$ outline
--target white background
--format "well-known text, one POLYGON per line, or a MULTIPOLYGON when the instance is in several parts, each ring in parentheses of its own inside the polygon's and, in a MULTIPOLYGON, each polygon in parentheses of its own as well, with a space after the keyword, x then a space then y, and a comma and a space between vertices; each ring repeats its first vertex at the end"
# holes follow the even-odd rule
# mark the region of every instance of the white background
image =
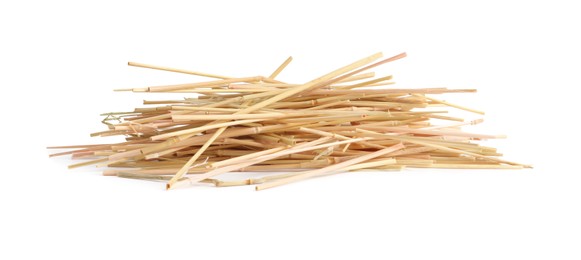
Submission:
POLYGON ((0 6, 0 73, 2 117, 0 247, 0 259, 243 259, 581 259, 580 174, 578 164, 577 104, 580 66, 579 9, 565 1, 507 1, 472 3, 465 1, 395 2, 381 1, 276 2, 272 1, 158 1, 120 1, 85 3, 78 1, 1 1, 0 6), (380 76, 393 73, 399 87, 432 87, 479 88, 478 94, 448 95, 446 99, 487 111, 486 123, 469 131, 508 135, 508 139, 486 143, 499 147, 507 159, 535 165, 535 169, 518 171, 407 170, 403 172, 351 173, 307 181, 257 193, 251 187, 225 188, 198 187, 165 192, 163 184, 99 176, 97 169, 67 171, 68 159, 48 159, 46 146, 112 141, 88 138, 88 133, 103 130, 98 113, 127 110, 137 106, 146 96, 128 93, 113 93, 111 89, 198 81, 203 79, 192 76, 127 67, 127 60, 235 76, 270 74, 289 54, 296 58, 279 79, 295 82, 306 81, 380 50, 387 56, 406 51, 410 57, 379 69, 380 76))

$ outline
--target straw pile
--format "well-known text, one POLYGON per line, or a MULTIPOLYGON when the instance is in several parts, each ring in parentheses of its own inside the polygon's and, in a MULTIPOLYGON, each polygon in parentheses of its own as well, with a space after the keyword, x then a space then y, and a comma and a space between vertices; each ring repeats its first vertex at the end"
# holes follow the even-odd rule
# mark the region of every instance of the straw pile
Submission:
POLYGON ((293 58, 288 59, 270 75, 236 78, 136 63, 128 65, 208 77, 214 80, 203 82, 118 90, 125 91, 159 93, 195 93, 194 97, 181 100, 144 101, 144 105, 155 105, 147 108, 137 108, 131 112, 107 113, 104 122, 109 128, 91 136, 126 136, 126 142, 112 144, 48 147, 70 150, 50 156, 72 154, 73 158, 90 160, 71 165, 70 168, 92 165, 112 167, 104 171, 104 175, 140 179, 164 181, 168 188, 204 183, 217 186, 256 185, 257 191, 309 178, 349 171, 374 169, 389 170, 400 170, 406 167, 420 168, 507 169, 523 168, 529 166, 503 160, 495 148, 482 146, 474 142, 503 136, 468 133, 461 130, 461 126, 479 124, 481 119, 470 121, 444 115, 449 107, 479 114, 483 112, 450 103, 431 97, 432 94, 476 92, 472 89, 427 88, 421 89, 399 89, 387 86, 393 83, 390 76, 375 78, 372 68, 405 57, 405 53, 378 61, 383 55, 379 53, 345 66, 304 84, 290 84, 275 79, 293 58), (251 178, 244 174, 233 180, 220 179, 219 175, 232 172, 264 172, 263 176, 251 178), (444 124, 433 125, 434 119, 444 124), (113 125, 112 119, 120 121, 113 125))

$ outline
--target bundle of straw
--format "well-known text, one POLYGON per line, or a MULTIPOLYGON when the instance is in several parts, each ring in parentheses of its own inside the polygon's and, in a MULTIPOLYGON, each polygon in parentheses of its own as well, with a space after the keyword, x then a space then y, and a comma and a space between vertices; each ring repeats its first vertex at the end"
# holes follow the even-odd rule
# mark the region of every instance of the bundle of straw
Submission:
POLYGON ((392 84, 390 76, 375 78, 375 74, 368 71, 377 66, 403 58, 405 53, 378 61, 383 55, 378 53, 340 68, 304 84, 290 84, 275 79, 291 61, 290 56, 271 75, 237 78, 129 62, 133 66, 209 77, 215 80, 192 83, 117 90, 138 92, 195 93, 196 97, 180 100, 144 101, 144 105, 158 105, 153 107, 137 108, 131 112, 107 113, 104 121, 109 130, 90 134, 94 136, 126 136, 125 142, 111 144, 49 147, 69 150, 51 156, 72 154, 72 158, 82 158, 91 160, 71 165, 70 168, 92 165, 113 167, 104 171, 104 175, 140 179, 166 181, 168 189, 182 185, 208 183, 217 186, 256 185, 256 190, 274 187, 309 178, 349 171, 370 169, 399 170, 405 168, 517 169, 529 166, 500 159, 495 148, 482 146, 474 142, 503 136, 468 133, 461 130, 462 126, 482 123, 481 119, 465 122, 464 119, 442 115, 447 107, 483 114, 479 111, 428 96, 432 94, 475 92, 475 89, 455 89, 439 88, 403 89, 380 87, 392 84), (218 179, 219 175, 230 172, 265 172, 265 176, 258 178, 218 179), (433 119, 449 122, 442 125, 432 125, 433 119), (111 119, 120 120, 117 124, 110 123, 111 119))

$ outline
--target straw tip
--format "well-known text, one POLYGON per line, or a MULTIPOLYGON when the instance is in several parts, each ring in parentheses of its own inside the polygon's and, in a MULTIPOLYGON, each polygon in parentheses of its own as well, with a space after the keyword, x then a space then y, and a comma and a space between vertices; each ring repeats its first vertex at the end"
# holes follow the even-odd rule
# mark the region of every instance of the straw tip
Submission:
POLYGON ((118 175, 117 171, 113 170, 104 170, 102 173, 103 176, 118 176, 118 175))

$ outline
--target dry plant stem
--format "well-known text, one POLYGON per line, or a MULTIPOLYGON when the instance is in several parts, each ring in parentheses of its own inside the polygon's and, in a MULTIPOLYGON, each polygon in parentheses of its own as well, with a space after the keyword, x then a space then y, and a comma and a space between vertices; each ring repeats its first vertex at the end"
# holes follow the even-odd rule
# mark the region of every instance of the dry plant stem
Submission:
POLYGON ((520 165, 508 165, 488 164, 431 164, 427 165, 411 165, 407 167, 414 168, 431 168, 452 169, 523 169, 524 167, 520 165))
POLYGON ((423 89, 361 89, 339 90, 329 90, 321 89, 310 92, 310 94, 315 95, 324 95, 332 93, 337 95, 354 94, 406 94, 410 93, 415 94, 432 94, 455 93, 464 93, 477 92, 473 89, 454 89, 432 88, 425 88, 423 89))
POLYGON ((175 183, 187 173, 187 171, 193 164, 201 155, 226 129, 226 127, 222 127, 217 130, 204 144, 188 161, 168 182, 166 185, 166 189, 170 189, 174 183, 175 183))
POLYGON ((238 113, 249 113, 257 110, 279 101, 283 99, 299 93, 304 91, 320 83, 328 80, 335 77, 372 62, 382 56, 381 52, 373 55, 358 61, 329 73, 303 85, 291 88, 285 91, 270 98, 252 106, 242 110, 238 113))
POLYGON ((194 184, 204 179, 210 178, 221 174, 233 171, 253 165, 262 162, 286 155, 296 153, 312 150, 320 149, 352 142, 356 142, 368 139, 359 138, 350 140, 341 141, 319 145, 315 145, 331 138, 325 137, 320 139, 310 142, 297 145, 296 146, 282 151, 259 157, 258 158, 234 165, 228 165, 196 176, 188 177, 188 181, 181 181, 185 185, 190 184, 194 184))
POLYGON ((308 94, 317 89, 326 86, 330 85, 344 79, 364 71, 380 65, 400 59, 406 57, 407 53, 402 53, 397 55, 383 60, 364 67, 362 68, 357 69, 357 67, 351 69, 349 73, 337 77, 326 81, 321 84, 315 85, 312 88, 310 87, 307 92, 302 94, 308 94))
MULTIPOLYGON (((265 176, 261 178, 251 178, 243 180, 230 181, 226 181, 211 179, 218 187, 224 187, 235 186, 250 185, 259 184, 274 180, 286 178, 301 174, 303 172, 290 172, 281 174, 265 176)), ((345 167, 342 171, 353 171, 365 169, 371 169, 377 167, 390 165, 396 163, 396 160, 392 159, 384 159, 371 162, 357 164, 345 167)), ((323 176, 326 174, 322 174, 319 176, 323 176)))
MULTIPOLYGON (((468 122, 464 122, 450 125, 434 126, 430 126, 422 129, 429 130, 445 128, 450 128, 463 126, 468 125, 476 125, 481 123, 484 122, 484 119, 477 119, 468 122)), ((506 136, 502 135, 495 135, 495 137, 497 137, 499 136, 503 138, 506 138, 506 136)))
POLYGON ((236 157, 231 159, 217 162, 213 163, 210 163, 207 168, 216 168, 243 162, 251 159, 265 155, 270 154, 284 150, 287 147, 277 147, 271 149, 245 155, 236 157))
POLYGON ((212 74, 198 72, 179 69, 166 67, 151 65, 141 63, 133 62, 128 62, 128 65, 137 67, 153 69, 180 73, 194 75, 213 78, 224 79, 232 78, 233 77, 229 77, 212 74))
MULTIPOLYGON (((329 133, 327 132, 314 129, 306 128, 307 127, 302 127, 298 130, 305 132, 319 135, 324 136, 336 138, 340 140, 350 140, 354 138, 351 138, 334 133, 329 133)), ((364 141, 361 141, 360 143, 370 147, 378 148, 379 149, 383 149, 387 148, 387 147, 380 145, 379 145, 364 141)))
POLYGON ((461 118, 452 117, 439 115, 427 115, 427 117, 437 119, 446 120, 451 121, 464 122, 465 120, 461 118))
POLYGON ((279 186, 302 180, 306 179, 322 174, 330 172, 338 171, 345 167, 378 157, 404 148, 405 146, 401 143, 394 146, 371 153, 354 159, 346 161, 323 168, 309 171, 302 172, 301 174, 292 176, 287 178, 281 179, 267 183, 261 184, 256 186, 256 190, 261 190, 279 186))
POLYGON ((99 158, 101 159, 97 159, 80 163, 69 165, 68 168, 71 169, 77 168, 94 164, 106 162, 109 159, 105 158, 99 158))
POLYGON ((383 134, 371 131, 360 129, 356 129, 356 130, 367 134, 385 136, 398 140, 413 143, 421 145, 435 148, 441 150, 459 154, 463 154, 496 162, 525 167, 526 168, 533 168, 530 166, 521 164, 500 159, 492 157, 484 156, 480 154, 475 153, 457 149, 451 148, 444 146, 416 140, 412 140, 390 135, 383 134))
POLYGON ((336 87, 336 89, 350 89, 362 87, 371 85, 372 84, 381 82, 389 80, 393 79, 392 78, 391 74, 390 76, 388 76, 372 80, 356 84, 347 86, 336 87))
POLYGON ((367 72, 369 73, 364 73, 356 75, 354 75, 338 81, 338 83, 343 83, 355 81, 364 79, 371 78, 375 76, 375 73, 373 72, 367 72))
POLYGON ((175 121, 185 121, 202 120, 206 120, 210 121, 215 120, 228 120, 251 119, 267 119, 282 118, 290 115, 279 113, 266 113, 264 114, 243 114, 221 115, 172 115, 172 119, 175 121))
POLYGON ((454 136, 475 138, 484 139, 489 139, 506 138, 502 135, 490 135, 476 134, 457 131, 448 131, 438 130, 428 129, 430 130, 422 129, 418 129, 398 127, 393 127, 371 126, 361 126, 361 128, 375 130, 380 130, 384 131, 395 132, 405 134, 409 133, 420 134, 432 135, 437 136, 454 136))
MULTIPOLYGON (((265 77, 258 76, 253 77, 237 78, 232 78, 212 81, 195 83, 158 86, 154 86, 146 88, 146 92, 163 92, 184 90, 191 89, 201 88, 205 88, 215 86, 227 85, 231 83, 242 82, 256 82, 261 80, 265 77)), ((196 92, 200 92, 204 90, 197 89, 196 92)))
POLYGON ((83 148, 100 147, 107 146, 105 145, 71 145, 69 146, 49 146, 45 148, 50 149, 70 149, 83 148))
POLYGON ((395 159, 380 159, 378 160, 371 160, 365 163, 360 163, 345 167, 343 170, 347 171, 351 171, 367 169, 371 169, 376 167, 389 165, 394 164, 397 162, 395 159))
POLYGON ((289 65, 293 58, 292 57, 292 56, 289 56, 272 74, 267 78, 274 79, 289 65))
POLYGON ((308 142, 298 144, 292 147, 279 147, 267 150, 269 152, 257 152, 243 156, 237 157, 222 161, 214 163, 209 165, 210 169, 211 168, 223 167, 215 170, 222 169, 226 166, 231 166, 237 164, 236 169, 240 169, 248 166, 262 162, 290 154, 295 153, 307 151, 316 149, 323 148, 334 145, 334 144, 318 145, 332 139, 328 137, 324 137, 326 138, 322 138, 308 142))
POLYGON ((442 104, 452 107, 467 111, 478 114, 482 115, 486 114, 482 111, 472 109, 462 106, 457 105, 441 100, 430 97, 425 96, 426 99, 442 104))
MULTIPOLYGON (((167 176, 157 175, 144 174, 127 172, 118 172, 116 176, 118 177, 125 178, 156 181, 165 181, 170 179, 171 177, 167 176)), ((210 183, 215 184, 219 181, 218 180, 212 179, 208 179, 204 180, 204 183, 210 183)))
POLYGON ((237 125, 258 122, 263 121, 263 119, 250 119, 246 120, 241 120, 222 123, 215 124, 211 125, 206 125, 199 127, 184 130, 153 136, 150 139, 154 141, 160 140, 164 140, 168 138, 178 136, 190 134, 196 134, 205 131, 222 127, 232 126, 237 125))
MULTIPOLYGON (((248 93, 259 93, 268 92, 272 90, 272 88, 239 88, 235 89, 231 88, 225 88, 220 87, 213 89, 184 89, 165 91, 152 91, 150 92, 171 93, 194 93, 207 95, 212 96, 218 96, 224 94, 236 94, 238 95, 248 93)), ((135 91, 138 92, 147 92, 145 91, 135 91)))

